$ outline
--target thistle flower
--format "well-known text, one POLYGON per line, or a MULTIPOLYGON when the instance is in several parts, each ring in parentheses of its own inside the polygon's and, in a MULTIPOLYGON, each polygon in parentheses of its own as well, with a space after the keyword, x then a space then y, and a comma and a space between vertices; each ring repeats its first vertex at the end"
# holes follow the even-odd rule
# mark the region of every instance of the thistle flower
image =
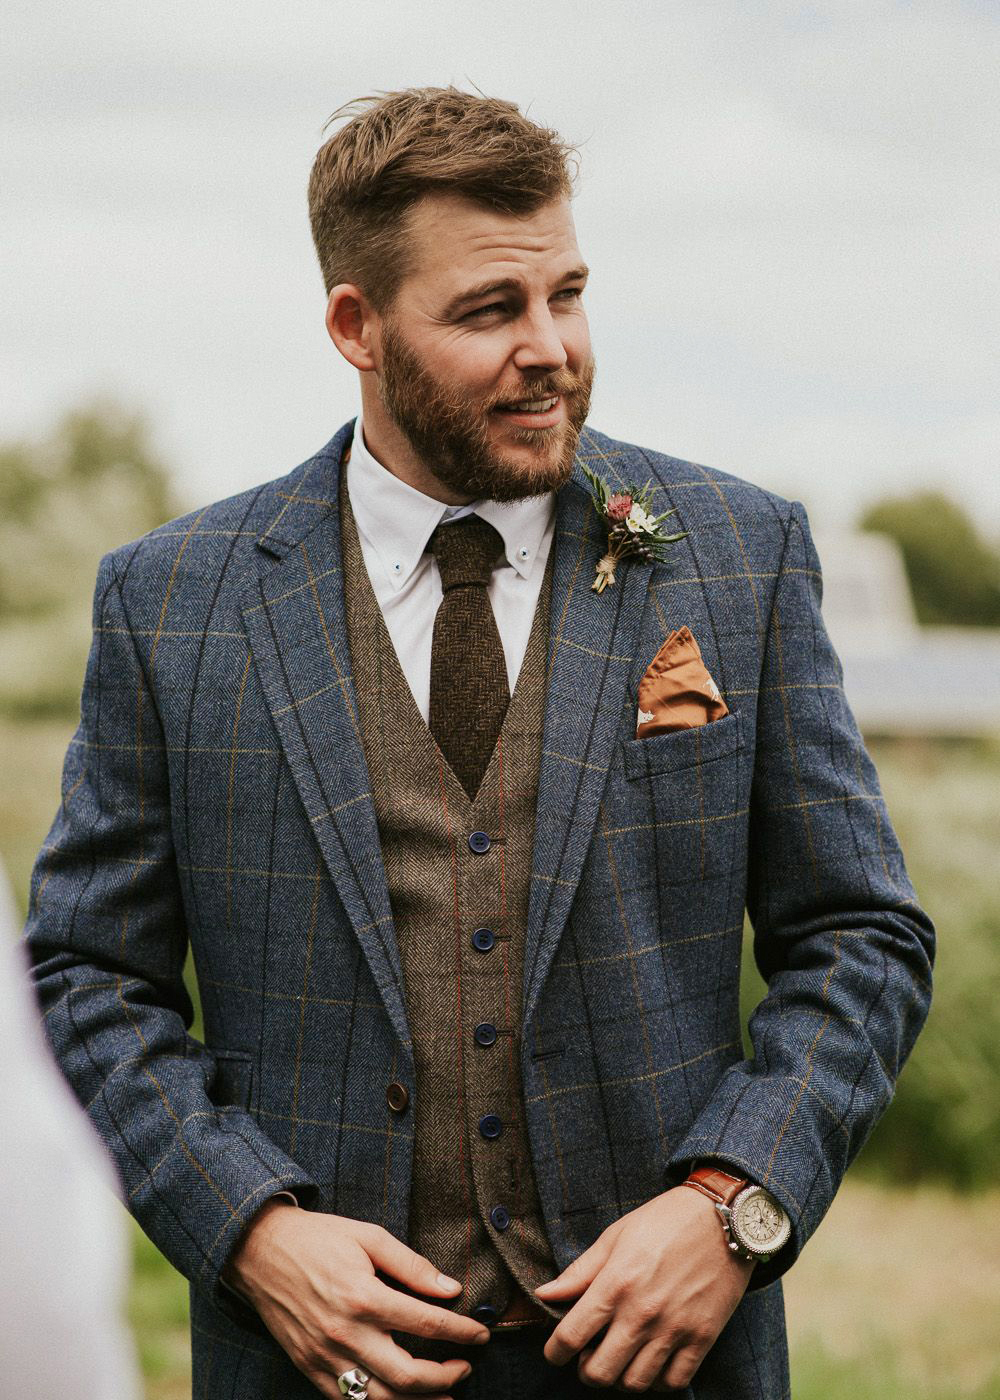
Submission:
POLYGON ((599 593, 615 582, 615 568, 622 559, 635 556, 647 562, 660 560, 663 546, 686 537, 687 531, 665 535, 660 527, 663 520, 677 512, 675 508, 656 516, 651 513, 652 497, 652 479, 641 491, 633 488, 612 493, 604 481, 584 466, 583 470, 593 489, 595 509, 608 525, 608 548, 598 562, 592 588, 599 593))

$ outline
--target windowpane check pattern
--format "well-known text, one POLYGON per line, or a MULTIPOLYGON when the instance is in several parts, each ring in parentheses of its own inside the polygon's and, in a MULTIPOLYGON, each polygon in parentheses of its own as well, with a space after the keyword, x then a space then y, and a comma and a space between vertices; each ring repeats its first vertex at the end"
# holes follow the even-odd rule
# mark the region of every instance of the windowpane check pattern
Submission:
MULTIPOLYGON (((545 1233, 560 1270, 616 1219, 684 1175, 693 1157, 719 1155, 771 1189, 793 1220, 792 1243, 763 1268, 698 1375, 695 1399, 782 1396, 787 1380, 780 1286, 772 1286, 820 1221, 845 1170, 886 1104, 928 1008, 934 930, 915 898, 821 618, 820 571, 802 508, 729 476, 583 430, 575 473, 558 494, 545 665, 545 701, 518 1018, 524 1119, 545 1233), (731 713, 704 728, 634 739, 638 681, 667 634, 688 625, 731 713), (606 541, 580 467, 584 462, 616 488, 653 478, 657 513, 675 507, 686 536, 656 566, 631 560, 601 596, 589 586, 606 541), (745 910, 769 989, 742 1048, 738 1004, 739 951, 745 910)), ((193 1286, 194 1396, 208 1400, 254 1395, 308 1400, 309 1386, 218 1276, 246 1223, 269 1195, 290 1188, 308 1207, 373 1221, 408 1238, 414 1116, 389 1107, 387 1085, 415 1086, 415 1050, 348 649, 337 485, 350 422, 317 455, 278 481, 188 515, 106 556, 99 569, 80 727, 67 752, 61 803, 33 876, 28 938, 48 1033, 64 1070, 118 1163, 130 1209, 193 1286), (181 968, 190 945, 200 983, 206 1042, 194 1041, 181 968)), ((486 910, 474 910, 470 929, 493 926, 486 910)))

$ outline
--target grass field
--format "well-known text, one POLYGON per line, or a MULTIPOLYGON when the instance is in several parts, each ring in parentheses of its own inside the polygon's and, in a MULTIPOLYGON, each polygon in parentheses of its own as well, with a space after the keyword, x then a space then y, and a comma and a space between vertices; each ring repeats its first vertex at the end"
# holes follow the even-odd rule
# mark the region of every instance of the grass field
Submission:
MULTIPOLYGON (((992 745, 893 744, 873 749, 894 822, 919 894, 937 922, 941 941, 934 1010, 914 1058, 904 1072, 899 1095, 808 1248, 786 1281, 795 1400, 1000 1400, 1000 1349, 995 1340, 1000 1309, 1000 1270, 995 1235, 1000 1199, 995 1150, 1000 1137, 1000 1015, 995 994, 1000 983, 1000 895, 995 874, 1000 837, 1000 752, 992 745), (888 1189, 888 1180, 919 1183, 913 1190, 888 1189)), ((23 909, 29 869, 58 802, 58 773, 72 724, 51 720, 31 723, 0 719, 0 851, 23 909)), ((129 1307, 150 1400, 181 1400, 189 1395, 186 1285, 135 1227, 134 1274, 129 1307)))

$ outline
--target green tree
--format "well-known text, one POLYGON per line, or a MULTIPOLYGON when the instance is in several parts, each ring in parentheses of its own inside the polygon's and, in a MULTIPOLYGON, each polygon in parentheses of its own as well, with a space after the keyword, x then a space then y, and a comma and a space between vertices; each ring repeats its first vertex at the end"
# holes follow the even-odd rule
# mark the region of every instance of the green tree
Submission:
POLYGON ((1000 552, 980 534, 968 512, 942 492, 926 491, 906 497, 884 498, 868 508, 860 520, 861 529, 885 534, 896 540, 902 552, 913 595, 917 618, 922 623, 1000 627, 1000 552))
POLYGON ((75 710, 89 637, 90 605, 98 560, 108 550, 142 534, 178 513, 166 470, 152 446, 148 426, 141 415, 105 400, 68 411, 42 440, 0 443, 0 709, 17 714, 69 714, 75 710))

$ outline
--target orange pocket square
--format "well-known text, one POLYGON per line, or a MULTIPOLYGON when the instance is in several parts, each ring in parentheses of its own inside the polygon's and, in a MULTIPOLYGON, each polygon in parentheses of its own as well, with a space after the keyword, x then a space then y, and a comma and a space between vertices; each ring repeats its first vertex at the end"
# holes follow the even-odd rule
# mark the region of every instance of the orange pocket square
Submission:
POLYGON ((636 738, 645 738, 660 733, 702 725, 725 717, 730 712, 718 688, 702 661, 699 647, 688 627, 684 626, 667 638, 646 670, 639 687, 636 738))

